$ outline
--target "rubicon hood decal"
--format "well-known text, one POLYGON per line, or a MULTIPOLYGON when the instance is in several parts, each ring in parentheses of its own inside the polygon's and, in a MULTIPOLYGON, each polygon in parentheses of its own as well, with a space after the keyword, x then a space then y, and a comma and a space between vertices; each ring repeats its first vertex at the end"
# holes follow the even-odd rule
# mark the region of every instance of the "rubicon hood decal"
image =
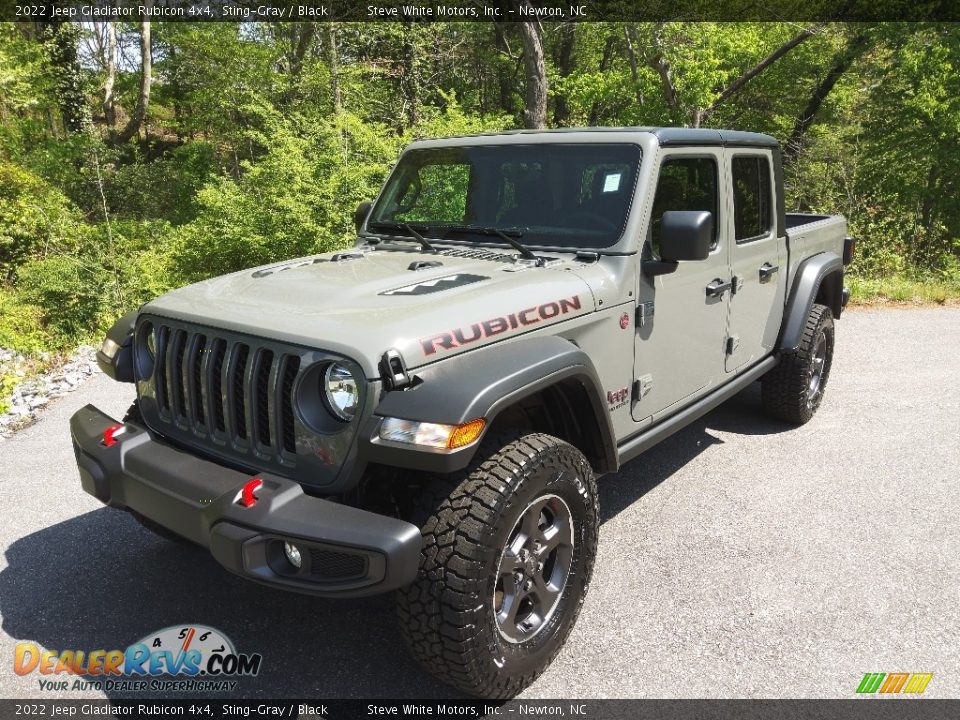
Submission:
POLYGON ((499 316, 424 338, 419 341, 425 356, 433 355, 439 350, 451 350, 476 341, 553 319, 582 308, 579 296, 570 297, 522 309, 504 316, 499 316))
POLYGON ((386 296, 413 296, 434 293, 489 279, 488 277, 469 273, 459 273, 424 281, 385 291, 379 294, 386 296))

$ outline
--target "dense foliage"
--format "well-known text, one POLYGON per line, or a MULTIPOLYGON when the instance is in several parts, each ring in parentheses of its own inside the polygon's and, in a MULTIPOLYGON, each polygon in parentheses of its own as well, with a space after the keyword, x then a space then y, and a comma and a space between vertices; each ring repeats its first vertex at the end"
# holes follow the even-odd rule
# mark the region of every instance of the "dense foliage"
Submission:
POLYGON ((929 279, 960 288, 960 207, 955 198, 960 158, 960 26, 905 24, 801 26, 795 23, 546 24, 533 28, 483 23, 383 24, 152 24, 148 34, 137 24, 92 25, 0 25, 0 345, 31 351, 68 346, 102 328, 120 313, 169 288, 247 266, 348 245, 352 240, 352 213, 358 202, 372 198, 402 146, 411 139, 528 125, 682 125, 732 127, 772 133, 784 142, 790 207, 847 214, 860 244, 855 269, 865 287, 878 278, 929 279), (527 56, 542 50, 540 68, 527 56))

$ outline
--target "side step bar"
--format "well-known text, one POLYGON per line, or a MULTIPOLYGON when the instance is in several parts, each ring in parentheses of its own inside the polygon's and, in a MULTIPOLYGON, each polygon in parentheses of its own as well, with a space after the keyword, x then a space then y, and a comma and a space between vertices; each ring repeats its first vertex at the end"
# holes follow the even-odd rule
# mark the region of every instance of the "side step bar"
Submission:
POLYGON ((653 446, 704 415, 733 396, 774 367, 779 361, 778 356, 770 356, 753 367, 698 401, 656 425, 625 441, 618 446, 618 458, 621 465, 638 456, 653 446))

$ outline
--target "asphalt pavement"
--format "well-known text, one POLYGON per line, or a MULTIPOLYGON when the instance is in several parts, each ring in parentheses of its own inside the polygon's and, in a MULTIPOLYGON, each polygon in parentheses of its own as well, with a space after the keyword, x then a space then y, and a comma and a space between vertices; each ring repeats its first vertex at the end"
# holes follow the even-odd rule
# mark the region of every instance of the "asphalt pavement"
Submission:
MULTIPOLYGON (((549 670, 524 694, 529 698, 674 697, 851 697, 865 672, 933 672, 925 696, 960 698, 960 382, 960 308, 850 310, 838 324, 836 356, 824 403, 813 421, 799 429, 768 420, 760 412, 757 385, 627 465, 619 474, 601 479, 602 531, 595 573, 582 615, 564 650, 549 670)), ((264 659, 260 676, 242 682, 237 695, 255 697, 455 697, 454 692, 427 677, 404 652, 389 597, 335 601, 318 600, 257 586, 230 575, 201 550, 171 544, 148 533, 123 512, 106 508, 81 491, 69 438, 69 415, 89 402, 120 418, 132 399, 132 388, 98 376, 52 406, 37 423, 0 444, 0 616, 0 698, 103 697, 101 692, 41 691, 36 673, 20 677, 13 672, 14 646, 26 640, 55 650, 123 648, 153 631, 182 623, 201 623, 222 629, 242 652, 260 652, 264 659)))

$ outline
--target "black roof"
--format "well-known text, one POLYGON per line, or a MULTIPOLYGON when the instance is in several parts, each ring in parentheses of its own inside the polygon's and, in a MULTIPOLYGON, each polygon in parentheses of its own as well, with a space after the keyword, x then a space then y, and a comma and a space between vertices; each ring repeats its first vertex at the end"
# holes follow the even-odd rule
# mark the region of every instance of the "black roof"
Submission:
POLYGON ((726 146, 779 147, 778 141, 774 137, 760 133, 724 129, 636 126, 638 127, 576 127, 539 130, 508 130, 497 132, 480 133, 473 135, 455 136, 448 138, 486 136, 536 134, 556 134, 594 132, 646 132, 655 135, 662 146, 686 146, 695 145, 726 146))

